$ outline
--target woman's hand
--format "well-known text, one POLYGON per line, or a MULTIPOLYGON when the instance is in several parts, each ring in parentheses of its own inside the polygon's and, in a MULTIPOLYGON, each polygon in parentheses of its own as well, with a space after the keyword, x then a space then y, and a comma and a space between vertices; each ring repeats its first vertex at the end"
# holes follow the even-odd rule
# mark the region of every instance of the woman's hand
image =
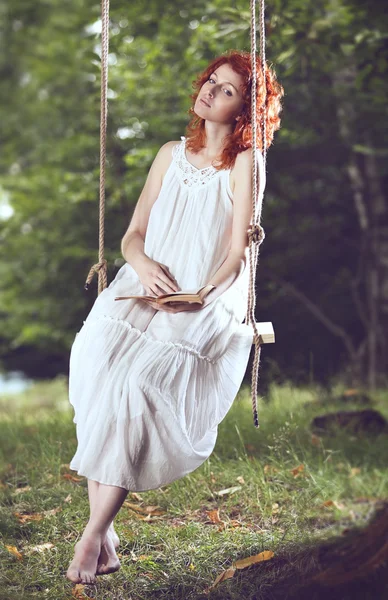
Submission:
POLYGON ((146 295, 151 295, 158 296, 169 293, 179 291, 180 289, 176 280, 169 271, 169 267, 146 256, 137 268, 137 272, 140 282, 144 286, 146 295))

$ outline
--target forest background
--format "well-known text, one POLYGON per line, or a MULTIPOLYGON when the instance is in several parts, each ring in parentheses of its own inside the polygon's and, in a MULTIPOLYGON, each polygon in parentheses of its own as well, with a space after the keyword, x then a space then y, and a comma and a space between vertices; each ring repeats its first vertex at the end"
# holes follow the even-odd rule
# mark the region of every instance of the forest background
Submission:
MULTIPOLYGON (((256 320, 273 322, 277 343, 263 348, 260 383, 290 381, 297 385, 314 381, 328 386, 339 378, 349 385, 364 384, 371 388, 385 384, 388 367, 388 290, 387 113, 388 17, 382 0, 369 3, 357 0, 274 0, 266 4, 267 58, 285 89, 281 127, 268 154, 267 182, 262 221, 267 237, 261 248, 258 268, 256 320)), ((90 266, 97 261, 98 233, 100 70, 100 4, 93 0, 5 1, 0 8, 0 111, 1 133, 0 178, 0 318, 0 371, 19 371, 36 380, 67 374, 70 347, 97 295, 96 277, 88 293, 83 287, 90 266)), ((111 4, 109 65, 106 242, 109 283, 123 264, 120 245, 152 161, 159 147, 168 140, 180 139, 188 122, 192 81, 211 58, 231 48, 249 50, 249 2, 240 0, 221 0, 125 2, 117 0, 111 4)))

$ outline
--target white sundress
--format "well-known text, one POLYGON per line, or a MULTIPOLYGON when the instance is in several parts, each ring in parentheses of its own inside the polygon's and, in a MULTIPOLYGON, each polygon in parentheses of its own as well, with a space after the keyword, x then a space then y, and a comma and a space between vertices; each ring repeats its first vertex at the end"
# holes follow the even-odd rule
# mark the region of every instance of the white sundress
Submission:
MULTIPOLYGON (((243 272, 221 296, 199 311, 171 313, 156 310, 140 300, 114 300, 116 296, 145 294, 145 289, 133 267, 125 262, 110 284, 96 299, 71 348, 69 371, 69 402, 73 407, 78 445, 69 467, 78 474, 105 484, 119 486, 131 491, 145 491, 168 484, 198 468, 211 454, 216 442, 218 426, 229 410, 239 390, 246 370, 253 341, 252 327, 243 323, 247 306, 249 268, 247 263, 243 272)), ((226 258, 230 247, 233 215, 232 195, 229 184, 230 169, 218 171, 213 167, 198 169, 186 159, 184 136, 181 142, 173 147, 171 163, 165 175, 160 192, 150 212, 144 247, 147 256, 167 266, 182 290, 194 290, 208 283, 226 258)))

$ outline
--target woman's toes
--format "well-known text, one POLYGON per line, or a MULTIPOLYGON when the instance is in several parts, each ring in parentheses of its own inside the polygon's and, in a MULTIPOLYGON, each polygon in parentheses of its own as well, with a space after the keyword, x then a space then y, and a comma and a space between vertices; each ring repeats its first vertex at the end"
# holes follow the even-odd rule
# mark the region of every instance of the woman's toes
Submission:
POLYGON ((81 581, 81 579, 78 568, 74 567, 73 567, 70 565, 67 571, 66 576, 68 579, 74 583, 80 583, 81 581))
POLYGON ((86 536, 75 544, 75 554, 67 572, 67 576, 73 583, 95 583, 95 574, 97 569, 98 559, 101 549, 102 541, 101 537, 95 536, 86 536))

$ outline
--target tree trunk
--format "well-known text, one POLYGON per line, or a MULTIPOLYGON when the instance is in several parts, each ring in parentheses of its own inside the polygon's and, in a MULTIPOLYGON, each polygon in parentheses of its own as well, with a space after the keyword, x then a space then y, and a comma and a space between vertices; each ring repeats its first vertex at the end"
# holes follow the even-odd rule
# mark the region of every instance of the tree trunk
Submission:
POLYGON ((370 146, 366 147, 357 146, 354 137, 360 116, 356 114, 352 98, 355 88, 356 69, 351 65, 337 71, 333 77, 333 88, 337 103, 337 114, 339 129, 344 144, 349 150, 348 173, 355 206, 359 221, 361 241, 359 245, 358 268, 352 287, 353 298, 361 321, 364 325, 367 348, 367 361, 364 378, 370 389, 375 389, 378 384, 383 382, 384 375, 388 370, 386 344, 384 333, 388 327, 388 206, 382 190, 376 154, 370 146))

